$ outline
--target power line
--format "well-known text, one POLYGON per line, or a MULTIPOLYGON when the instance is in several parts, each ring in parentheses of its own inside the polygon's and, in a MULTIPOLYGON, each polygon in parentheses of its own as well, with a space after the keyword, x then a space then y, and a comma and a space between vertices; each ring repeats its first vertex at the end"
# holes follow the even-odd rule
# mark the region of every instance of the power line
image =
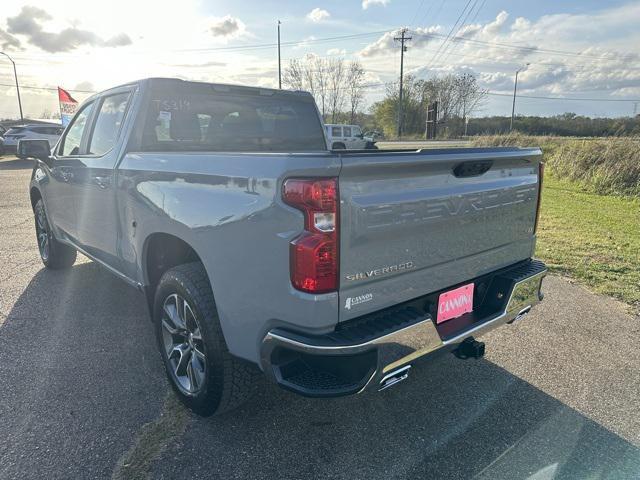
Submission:
MULTIPOLYGON (((411 19, 410 25, 413 25, 416 19, 418 14, 424 5, 425 0, 421 0, 421 1, 416 11, 413 16, 412 21, 411 19)), ((432 6, 433 2, 431 2, 430 4, 430 8, 432 6)))
MULTIPOLYGON (((461 42, 478 44, 518 50, 527 51, 534 53, 551 53, 559 55, 563 55, 584 58, 592 58, 598 60, 603 60, 608 61, 619 60, 619 58, 614 58, 603 56, 595 56, 584 53, 567 51, 563 50, 545 49, 537 47, 531 47, 521 46, 499 42, 491 42, 465 38, 461 36, 450 40, 457 42, 461 42)), ((416 33, 416 35, 423 37, 437 37, 441 38, 446 37, 442 34, 434 33, 422 34, 416 33)), ((621 57, 635 57, 635 54, 622 54, 621 57)))
MULTIPOLYGON (((640 102, 640 99, 614 99, 592 98, 559 97, 538 96, 528 95, 524 95, 518 94, 518 98, 542 99, 545 100, 559 100, 580 101, 603 102, 640 102)), ((487 95, 508 97, 512 97, 512 94, 506 94, 490 92, 487 92, 487 95)))
MULTIPOLYGON (((439 15, 446 1, 447 0, 442 0, 440 4, 433 17, 432 22, 436 22, 435 21, 439 15)), ((420 22, 421 23, 422 21, 427 19, 432 8, 431 7, 435 4, 435 0, 434 0, 434 4, 430 5, 430 7, 427 11, 424 16, 421 17, 420 22)))
MULTIPOLYGON (((441 50, 448 41, 461 18, 468 7, 471 1, 472 0, 468 0, 465 6, 456 21, 447 35, 445 39, 440 45, 438 48, 438 50, 431 59, 428 63, 428 65, 431 65, 441 50)), ((436 36, 440 36, 442 35, 438 35, 436 36)))
MULTIPOLYGON (((192 52, 196 53, 201 52, 224 51, 248 51, 270 49, 275 49, 279 45, 277 43, 270 43, 216 47, 211 47, 183 49, 171 49, 163 50, 163 52, 171 52, 175 53, 192 52)), ((290 47, 311 44, 319 44, 351 39, 362 38, 383 34, 388 32, 388 30, 381 30, 379 31, 365 32, 361 33, 330 37, 318 38, 312 38, 294 41, 281 42, 281 47, 290 47)), ((31 55, 15 55, 21 60, 36 59, 40 58, 36 55, 41 55, 47 58, 50 54, 31 55)), ((70 54, 66 53, 65 55, 73 57, 86 57, 86 54, 70 54)), ((133 54, 148 54, 149 51, 133 51, 127 52, 133 54)))
MULTIPOLYGON (((466 24, 467 21, 471 13, 476 6, 479 0, 474 0, 474 1, 470 8, 467 12, 459 26, 453 35, 452 40, 454 40, 458 34, 466 24)), ((446 61, 447 55, 447 51, 451 48, 452 42, 449 42, 445 47, 440 57, 443 62, 446 61)), ((455 49, 456 44, 453 44, 455 49)))
MULTIPOLYGON (((478 9, 477 9, 473 18, 469 23, 469 24, 473 24, 473 23, 477 17, 480 11, 484 6, 487 0, 483 0, 478 9)), ((452 47, 442 60, 444 62, 453 51, 457 50, 459 44, 455 43, 454 43, 453 47, 452 47)), ((468 17, 468 14, 467 17, 463 23, 466 24, 466 21, 468 17)), ((462 27, 455 34, 459 33, 462 27)), ((477 0, 475 4, 474 2, 474 8, 477 3, 477 0)), ((472 9, 473 11, 473 6, 472 9)))
MULTIPOLYGON (((20 85, 20 88, 27 89, 40 90, 57 91, 57 87, 46 87, 30 86, 20 85)), ((79 93, 88 93, 93 94, 98 92, 96 91, 86 90, 70 89, 66 89, 67 91, 79 93)), ((13 85, 7 84, 0 84, 0 87, 13 87, 13 85)))

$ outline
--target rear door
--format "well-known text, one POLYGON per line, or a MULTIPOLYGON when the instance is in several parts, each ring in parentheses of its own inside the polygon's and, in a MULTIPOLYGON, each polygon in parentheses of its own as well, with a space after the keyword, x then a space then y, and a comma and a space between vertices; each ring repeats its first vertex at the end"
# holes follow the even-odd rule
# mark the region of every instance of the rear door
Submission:
POLYGON ((107 263, 116 269, 120 267, 117 253, 118 235, 117 208, 116 208, 114 168, 119 154, 119 141, 128 106, 132 95, 132 89, 128 87, 110 91, 96 100, 96 110, 87 142, 87 151, 82 162, 75 166, 73 173, 77 186, 77 192, 75 198, 77 213, 77 236, 79 245, 94 257, 107 263))
POLYGON ((538 149, 511 149, 453 149, 422 152, 344 154, 339 186, 341 200, 340 219, 340 279, 341 321, 443 289, 531 257, 535 243, 534 227, 538 189, 538 165, 541 153, 538 149))

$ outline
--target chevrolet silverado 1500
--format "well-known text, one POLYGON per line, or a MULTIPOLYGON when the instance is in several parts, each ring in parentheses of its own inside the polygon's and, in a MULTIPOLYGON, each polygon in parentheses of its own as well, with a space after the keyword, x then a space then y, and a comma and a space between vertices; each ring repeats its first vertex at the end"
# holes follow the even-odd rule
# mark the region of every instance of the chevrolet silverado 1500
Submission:
POLYGON ((37 159, 29 188, 40 255, 46 268, 72 267, 78 250, 146 294, 161 356, 171 384, 181 399, 202 416, 231 409, 248 397, 260 371, 286 389, 308 396, 328 397, 386 388, 406 378, 419 359, 450 351, 462 358, 481 357, 485 346, 475 338, 495 327, 524 317, 542 297, 540 287, 547 268, 533 258, 542 176, 541 151, 536 148, 467 148, 407 151, 329 151, 317 106, 309 93, 149 78, 108 90, 86 100, 53 149, 43 140, 21 141, 18 154, 37 159))

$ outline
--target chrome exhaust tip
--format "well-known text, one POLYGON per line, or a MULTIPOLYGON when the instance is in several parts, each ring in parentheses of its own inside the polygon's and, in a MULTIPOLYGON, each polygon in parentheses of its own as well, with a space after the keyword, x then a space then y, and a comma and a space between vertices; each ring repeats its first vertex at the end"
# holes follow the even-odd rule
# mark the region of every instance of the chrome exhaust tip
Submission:
POLYGON ((378 391, 384 390, 408 378, 408 372, 412 365, 406 365, 384 376, 380 381, 378 391))
POLYGON ((532 307, 533 306, 529 305, 519 311, 517 315, 514 318, 514 319, 507 323, 511 324, 516 322, 517 321, 521 320, 531 311, 532 307))

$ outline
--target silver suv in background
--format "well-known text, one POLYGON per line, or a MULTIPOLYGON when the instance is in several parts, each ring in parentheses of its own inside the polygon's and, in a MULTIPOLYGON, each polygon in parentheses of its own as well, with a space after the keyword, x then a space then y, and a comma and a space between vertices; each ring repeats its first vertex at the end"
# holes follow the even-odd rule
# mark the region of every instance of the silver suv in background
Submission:
POLYGON ((326 136, 327 136, 328 146, 331 150, 342 150, 347 149, 352 150, 375 149, 375 142, 374 138, 363 135, 361 128, 357 125, 325 124, 326 136))
POLYGON ((17 149, 17 145, 20 140, 43 139, 49 142, 50 147, 54 147, 65 128, 57 124, 27 124, 18 126, 12 127, 4 134, 4 144, 2 147, 2 153, 15 153, 17 149))

